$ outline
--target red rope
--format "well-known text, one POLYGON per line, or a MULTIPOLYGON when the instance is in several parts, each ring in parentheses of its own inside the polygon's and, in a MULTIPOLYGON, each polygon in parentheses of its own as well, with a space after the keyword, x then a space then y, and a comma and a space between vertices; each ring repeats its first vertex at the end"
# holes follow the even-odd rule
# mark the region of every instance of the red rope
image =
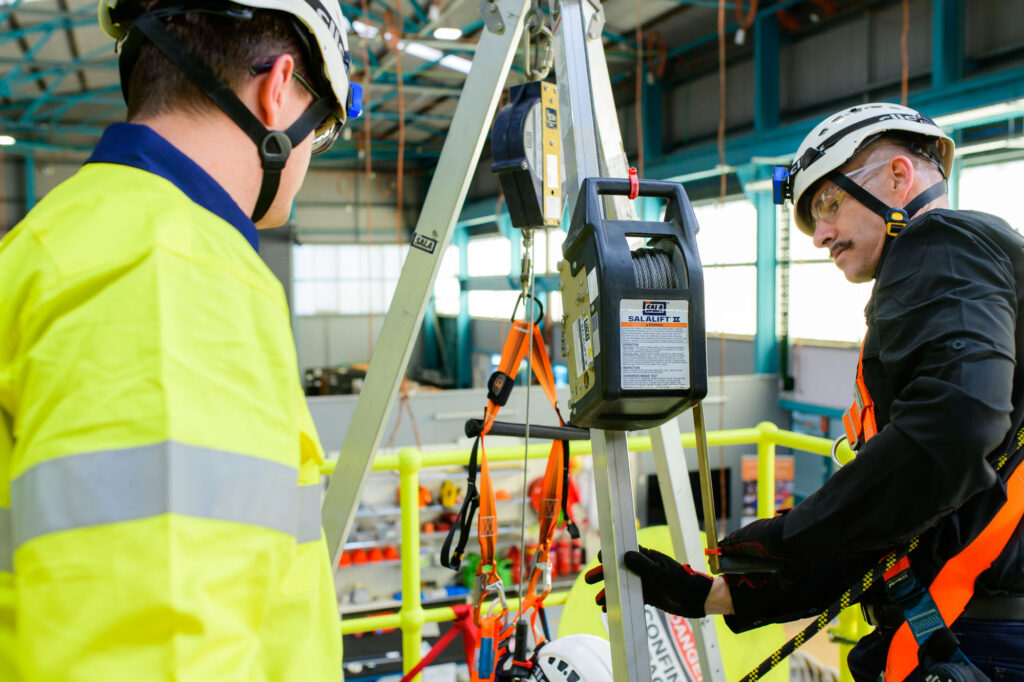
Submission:
POLYGON ((435 643, 431 649, 418 664, 401 678, 401 682, 409 682, 418 675, 422 670, 433 662, 458 634, 462 634, 462 642, 467 663, 472 670, 473 656, 478 636, 478 631, 472 620, 472 607, 468 604, 460 604, 452 607, 456 617, 451 628, 435 643))

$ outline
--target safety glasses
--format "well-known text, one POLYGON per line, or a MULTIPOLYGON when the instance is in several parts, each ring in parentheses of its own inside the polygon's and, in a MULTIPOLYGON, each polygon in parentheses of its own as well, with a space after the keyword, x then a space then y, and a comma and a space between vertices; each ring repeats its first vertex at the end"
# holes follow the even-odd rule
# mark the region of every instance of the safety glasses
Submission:
MULTIPOLYGON (((317 125, 313 132, 312 154, 316 155, 327 151, 335 142, 345 124, 333 110, 321 123, 317 125)), ((314 102, 319 101, 321 97, 308 81, 294 69, 291 75, 312 95, 314 102)), ((273 63, 250 66, 250 73, 254 76, 269 72, 273 67, 273 63)))
MULTIPOLYGON (((847 193, 832 182, 827 182, 824 189, 815 200, 811 208, 811 215, 815 222, 831 223, 835 220, 842 202, 847 193)), ((872 172, 889 163, 888 159, 868 165, 843 174, 855 182, 860 178, 866 177, 872 172)))

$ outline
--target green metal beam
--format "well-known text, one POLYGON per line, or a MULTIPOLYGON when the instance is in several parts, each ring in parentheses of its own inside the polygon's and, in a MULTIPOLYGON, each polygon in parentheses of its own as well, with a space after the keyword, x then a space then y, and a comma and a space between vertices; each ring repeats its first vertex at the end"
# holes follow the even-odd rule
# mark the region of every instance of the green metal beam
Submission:
POLYGON ((965 8, 962 0, 932 0, 932 74, 931 81, 932 87, 945 87, 957 81, 963 76, 964 48, 964 34, 965 8))

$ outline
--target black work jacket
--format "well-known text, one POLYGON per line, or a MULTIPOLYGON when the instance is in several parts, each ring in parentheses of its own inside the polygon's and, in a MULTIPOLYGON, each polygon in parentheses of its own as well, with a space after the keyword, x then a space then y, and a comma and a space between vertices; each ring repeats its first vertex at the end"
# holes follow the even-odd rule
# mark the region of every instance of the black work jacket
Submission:
MULTIPOLYGON (((784 540, 806 563, 779 576, 730 581, 737 615, 725 619, 735 631, 817 614, 888 552, 923 534, 921 543, 910 559, 921 580, 929 582, 945 561, 974 538, 1005 500, 1005 484, 990 462, 1011 447, 1016 431, 1024 422, 1024 367, 1017 362, 1024 354, 1024 239, 1001 219, 984 213, 939 209, 918 216, 884 246, 871 298, 865 310, 868 328, 863 355, 863 376, 876 406, 878 433, 859 450, 857 457, 784 517, 784 540)), ((1021 527, 993 566, 979 577, 976 594, 1024 594, 1024 540, 1021 527)), ((884 599, 882 591, 873 591, 865 601, 884 599)))

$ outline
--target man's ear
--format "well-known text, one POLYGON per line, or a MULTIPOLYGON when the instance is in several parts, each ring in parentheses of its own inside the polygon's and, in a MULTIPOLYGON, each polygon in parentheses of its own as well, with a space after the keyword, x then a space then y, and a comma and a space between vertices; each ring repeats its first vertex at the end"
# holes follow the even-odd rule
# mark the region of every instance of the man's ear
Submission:
POLYGON ((896 200, 895 206, 905 206, 907 202, 916 178, 916 172, 912 160, 904 155, 898 155, 891 158, 888 168, 890 172, 888 179, 889 189, 894 193, 896 200))
POLYGON ((286 89, 290 82, 294 69, 294 58, 288 54, 282 54, 276 58, 270 71, 259 77, 257 88, 257 108, 256 115, 266 127, 273 129, 280 125, 280 119, 285 99, 286 89))

